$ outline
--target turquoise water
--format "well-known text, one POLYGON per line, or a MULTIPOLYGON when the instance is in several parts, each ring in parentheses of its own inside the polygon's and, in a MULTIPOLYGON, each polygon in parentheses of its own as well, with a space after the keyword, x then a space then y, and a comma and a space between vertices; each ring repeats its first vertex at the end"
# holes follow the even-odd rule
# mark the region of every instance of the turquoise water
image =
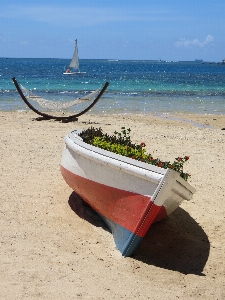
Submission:
POLYGON ((136 113, 145 114, 183 112, 205 114, 225 114, 225 65, 193 62, 169 62, 147 61, 120 61, 98 60, 80 60, 80 69, 87 73, 76 75, 62 75, 71 60, 64 59, 28 59, 0 58, 0 111, 8 111, 29 110, 18 94, 11 79, 12 77, 16 77, 19 82, 27 88, 31 90, 36 94, 48 99, 58 101, 69 101, 81 96, 102 86, 104 82, 109 81, 110 83, 107 91, 97 104, 92 108, 91 113, 105 113, 109 114, 122 113, 136 113))

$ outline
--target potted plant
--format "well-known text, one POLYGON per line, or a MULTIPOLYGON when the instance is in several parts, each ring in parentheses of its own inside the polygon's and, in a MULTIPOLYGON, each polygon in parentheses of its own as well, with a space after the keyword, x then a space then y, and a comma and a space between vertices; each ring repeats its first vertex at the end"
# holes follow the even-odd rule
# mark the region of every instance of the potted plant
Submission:
POLYGON ((65 140, 65 148, 62 155, 61 166, 61 172, 68 185, 99 214, 111 229, 117 249, 121 252, 123 256, 129 256, 133 254, 149 229, 152 223, 167 217, 170 214, 185 200, 190 200, 194 194, 195 190, 187 181, 189 174, 183 171, 183 165, 189 158, 188 156, 176 158, 173 163, 161 161, 160 159, 154 159, 151 154, 146 153, 144 142, 137 144, 132 143, 130 136, 130 130, 123 127, 121 132, 114 132, 114 135, 104 134, 101 128, 95 128, 91 127, 86 130, 73 130, 66 135, 65 140))
POLYGON ((79 135, 83 140, 85 142, 89 144, 100 148, 124 156, 153 165, 166 169, 169 168, 179 172, 181 177, 187 181, 191 174, 183 172, 183 166, 186 161, 189 160, 189 156, 179 157, 175 158, 174 162, 172 163, 168 161, 163 161, 158 158, 153 158, 152 154, 147 154, 145 149, 146 145, 143 141, 139 144, 132 143, 130 136, 131 128, 126 129, 125 127, 121 127, 121 132, 114 131, 114 135, 110 135, 102 132, 104 131, 100 128, 91 127, 82 131, 79 135))

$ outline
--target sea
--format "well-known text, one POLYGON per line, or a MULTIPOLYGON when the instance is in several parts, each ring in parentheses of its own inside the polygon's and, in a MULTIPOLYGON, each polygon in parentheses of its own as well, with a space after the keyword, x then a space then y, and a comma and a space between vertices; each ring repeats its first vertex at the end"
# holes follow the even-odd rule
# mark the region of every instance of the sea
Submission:
MULTIPOLYGON (((27 111, 29 109, 20 97, 12 81, 12 77, 16 77, 17 81, 36 95, 48 100, 66 102, 82 97, 102 86, 106 81, 110 83, 109 87, 103 96, 98 102, 88 113, 95 114, 124 114, 159 115, 177 113, 212 114, 225 114, 225 64, 219 63, 211 63, 199 61, 188 62, 180 61, 121 60, 101 59, 80 59, 80 71, 85 73, 73 75, 63 75, 70 62, 70 59, 18 58, 0 58, 0 111, 27 111)), ((77 108, 72 107, 67 109, 70 112, 75 112, 77 108)))

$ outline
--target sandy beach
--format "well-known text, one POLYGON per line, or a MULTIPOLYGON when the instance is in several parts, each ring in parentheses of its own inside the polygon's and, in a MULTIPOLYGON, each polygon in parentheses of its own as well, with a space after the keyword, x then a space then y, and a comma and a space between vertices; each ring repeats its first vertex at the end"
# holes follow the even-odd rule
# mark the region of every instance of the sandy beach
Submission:
POLYGON ((1 149, 0 153, 1 167, 1 191, 0 228, 1 232, 0 299, 8 300, 39 299, 163 299, 225 299, 225 183, 225 129, 225 117, 221 115, 175 115, 171 116, 107 115, 102 116, 86 114, 80 117, 76 122, 64 123, 52 120, 38 120, 37 115, 32 112, 0 112, 1 149), (83 129, 91 126, 100 127, 105 131, 112 133, 124 126, 131 129, 131 137, 134 142, 145 142, 147 150, 155 157, 172 161, 175 157, 187 155, 191 157, 185 165, 185 170, 192 175, 189 181, 196 191, 192 200, 186 201, 167 219, 152 225, 145 238, 133 257, 124 258, 116 248, 111 234, 101 219, 67 186, 60 173, 60 162, 64 144, 64 136, 72 129, 83 129))

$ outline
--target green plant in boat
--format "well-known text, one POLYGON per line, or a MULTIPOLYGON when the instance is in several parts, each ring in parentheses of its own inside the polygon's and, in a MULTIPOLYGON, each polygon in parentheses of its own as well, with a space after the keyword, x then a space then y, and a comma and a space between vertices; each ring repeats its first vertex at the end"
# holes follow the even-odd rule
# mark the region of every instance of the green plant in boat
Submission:
POLYGON ((146 149, 145 148, 146 144, 144 142, 137 144, 131 142, 130 135, 131 129, 129 128, 122 127, 120 132, 115 131, 113 135, 108 135, 107 133, 103 133, 102 128, 97 128, 91 127, 79 133, 85 143, 87 143, 103 149, 112 152, 140 161, 160 167, 165 169, 169 168, 174 170, 180 173, 180 176, 186 180, 190 177, 190 174, 184 173, 183 168, 184 163, 189 159, 189 156, 179 157, 175 158, 174 162, 172 163, 168 161, 162 161, 157 158, 153 158, 151 154, 146 153, 146 149))

